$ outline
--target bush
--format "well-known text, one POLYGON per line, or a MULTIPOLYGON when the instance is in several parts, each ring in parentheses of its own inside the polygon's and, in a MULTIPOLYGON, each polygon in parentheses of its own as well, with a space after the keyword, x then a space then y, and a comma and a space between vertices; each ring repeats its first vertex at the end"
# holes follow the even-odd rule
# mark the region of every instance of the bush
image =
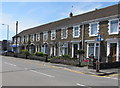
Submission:
POLYGON ((70 58, 70 56, 65 54, 66 55, 62 55, 63 58, 70 58))
POLYGON ((39 56, 43 57, 44 55, 45 54, 41 52, 37 52, 33 55, 38 56, 39 56))
POLYGON ((29 51, 27 50, 22 50, 22 54, 24 55, 28 55, 26 56, 30 55, 29 51))
POLYGON ((85 51, 83 50, 77 50, 76 53, 80 55, 85 54, 85 51))
POLYGON ((55 59, 61 59, 61 56, 56 56, 55 59))
POLYGON ((48 56, 48 55, 43 53, 43 56, 48 56))

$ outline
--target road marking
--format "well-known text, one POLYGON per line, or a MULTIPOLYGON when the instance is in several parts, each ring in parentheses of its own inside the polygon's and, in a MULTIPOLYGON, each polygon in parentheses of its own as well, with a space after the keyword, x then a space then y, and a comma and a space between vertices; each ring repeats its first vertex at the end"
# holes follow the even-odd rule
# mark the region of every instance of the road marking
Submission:
POLYGON ((28 70, 28 68, 23 68, 26 70, 28 70))
POLYGON ((118 80, 120 79, 117 78, 105 77, 106 78, 118 80))
POLYGON ((112 77, 115 76, 119 76, 120 74, 113 74, 108 76, 112 77))
POLYGON ((3 63, 13 66, 17 66, 15 64, 7 63, 9 62, 5 62, 3 63))
POLYGON ((43 73, 32 70, 29 71, 36 73, 47 76, 53 78, 54 76, 43 73))
POLYGON ((77 83, 75 84, 78 86, 85 86, 85 85, 77 83))
POLYGON ((64 68, 64 70, 72 72, 79 74, 86 74, 90 76, 100 77, 105 78, 113 79, 116 80, 120 80, 117 78, 113 78, 106 76, 100 76, 93 74, 86 73, 75 70, 67 69, 69 68, 64 68))

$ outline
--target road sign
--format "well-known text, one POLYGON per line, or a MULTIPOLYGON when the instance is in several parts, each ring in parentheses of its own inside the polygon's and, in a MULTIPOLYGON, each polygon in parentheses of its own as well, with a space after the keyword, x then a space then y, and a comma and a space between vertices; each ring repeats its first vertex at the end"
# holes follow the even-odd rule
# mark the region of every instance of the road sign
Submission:
POLYGON ((102 39, 101 35, 99 34, 98 33, 97 41, 101 41, 102 39))

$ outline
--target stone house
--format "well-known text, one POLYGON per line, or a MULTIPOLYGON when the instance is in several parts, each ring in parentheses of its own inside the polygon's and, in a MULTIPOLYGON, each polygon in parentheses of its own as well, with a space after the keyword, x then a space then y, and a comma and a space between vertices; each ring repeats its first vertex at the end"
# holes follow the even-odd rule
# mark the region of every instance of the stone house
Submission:
MULTIPOLYGON (((76 50, 78 50, 83 49, 85 52, 85 58, 88 58, 90 54, 91 55, 95 55, 94 56, 97 60, 100 56, 100 61, 104 62, 108 62, 109 58, 107 57, 110 56, 112 57, 110 58, 112 62, 119 62, 120 60, 120 19, 119 14, 120 4, 117 4, 115 5, 100 9, 96 9, 93 11, 92 11, 85 13, 79 15, 73 16, 73 14, 70 14, 70 17, 60 20, 46 24, 42 25, 32 28, 25 30, 21 32, 17 35, 17 42, 19 46, 19 51, 23 49, 27 49, 32 53, 38 52, 42 52, 47 54, 50 56, 59 56, 67 54, 74 58, 78 56, 76 54, 76 50)), ((16 42, 16 36, 14 36, 13 39, 13 44, 17 43, 16 42)))

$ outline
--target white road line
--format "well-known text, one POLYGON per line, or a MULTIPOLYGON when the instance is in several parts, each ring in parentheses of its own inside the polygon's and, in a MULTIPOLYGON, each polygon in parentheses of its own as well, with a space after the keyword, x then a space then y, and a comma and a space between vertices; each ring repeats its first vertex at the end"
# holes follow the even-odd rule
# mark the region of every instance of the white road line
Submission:
POLYGON ((95 74, 97 73, 90 72, 88 73, 95 74))
POLYGON ((13 66, 17 66, 15 64, 7 63, 9 62, 5 62, 3 63, 13 66))
POLYGON ((117 78, 105 77, 106 78, 118 80, 120 79, 117 78))
POLYGON ((85 85, 77 83, 75 84, 78 86, 85 86, 85 85))
POLYGON ((28 68, 23 68, 26 70, 28 70, 28 68))
POLYGON ((29 71, 36 73, 47 76, 53 78, 54 76, 43 73, 32 70, 29 71))

